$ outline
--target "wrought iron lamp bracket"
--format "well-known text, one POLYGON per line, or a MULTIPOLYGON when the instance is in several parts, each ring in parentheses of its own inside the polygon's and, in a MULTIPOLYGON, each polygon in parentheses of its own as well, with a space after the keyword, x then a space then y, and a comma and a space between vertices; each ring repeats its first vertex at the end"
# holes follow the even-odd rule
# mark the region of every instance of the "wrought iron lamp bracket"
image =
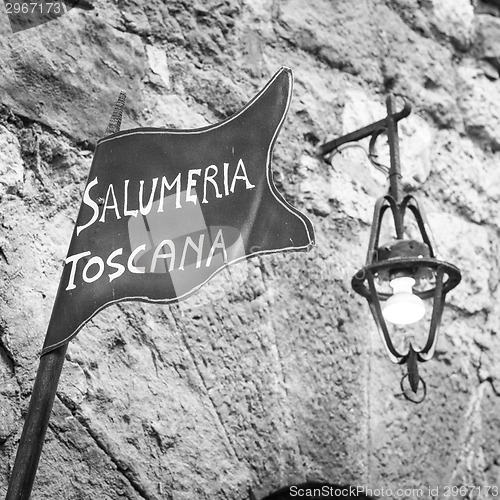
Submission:
POLYGON ((402 110, 392 114, 393 98, 394 97, 390 96, 387 98, 388 108, 390 105, 391 112, 383 119, 368 125, 350 133, 327 142, 319 146, 318 150, 318 154, 323 157, 337 149, 341 146, 350 142, 355 142, 371 136, 373 142, 372 149, 378 136, 385 132, 396 132, 389 122, 396 124, 397 122, 406 117, 411 113, 411 106, 406 100, 402 110))
POLYGON ((401 180, 398 131, 397 123, 411 113, 411 105, 405 100, 403 110, 394 113, 394 97, 390 95, 386 98, 387 116, 383 119, 361 128, 355 131, 320 145, 318 149, 318 153, 321 157, 325 157, 345 144, 358 141, 371 136, 369 147, 369 157, 371 162, 378 168, 384 168, 384 166, 376 161, 375 145, 378 138, 382 133, 386 133, 388 138, 390 157, 390 169, 385 168, 388 172, 390 183, 389 194, 393 196, 398 204, 401 199, 401 180))
MULTIPOLYGON (((402 378, 401 387, 406 377, 415 396, 421 381, 425 397, 426 385, 418 373, 418 362, 425 362, 432 358, 435 351, 446 294, 460 282, 461 276, 459 269, 453 265, 436 258, 435 247, 425 214, 414 197, 410 195, 403 195, 401 176, 397 122, 411 114, 411 107, 406 101, 402 110, 394 113, 394 101, 392 95, 386 98, 387 116, 383 119, 319 146, 318 152, 323 158, 344 144, 370 137, 369 152, 370 161, 379 169, 385 168, 376 161, 375 145, 378 138, 383 132, 387 134, 390 156, 390 167, 388 173, 390 183, 388 193, 377 200, 375 206, 372 227, 365 266, 353 276, 351 284, 353 289, 367 300, 389 358, 394 363, 407 365, 408 373, 402 378), (417 348, 410 340, 405 352, 400 352, 394 345, 382 311, 381 301, 387 300, 392 294, 377 289, 377 284, 388 282, 395 277, 411 276, 420 284, 412 292, 422 299, 431 299, 433 305, 428 335, 423 348, 417 348), (385 215, 389 209, 393 219, 396 238, 387 244, 380 245, 381 226, 385 215), (405 238, 405 218, 409 211, 413 216, 420 234, 421 241, 405 238)), ((423 398, 418 400, 404 393, 406 398, 419 403, 423 398)))

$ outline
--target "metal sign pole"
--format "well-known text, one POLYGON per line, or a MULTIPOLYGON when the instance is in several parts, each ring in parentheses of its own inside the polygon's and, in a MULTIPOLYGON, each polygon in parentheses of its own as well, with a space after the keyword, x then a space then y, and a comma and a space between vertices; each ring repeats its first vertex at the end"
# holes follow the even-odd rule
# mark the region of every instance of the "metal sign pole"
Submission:
POLYGON ((35 381, 32 395, 9 484, 6 500, 28 500, 30 496, 49 421, 54 400, 67 349, 67 343, 60 347, 42 356, 40 362, 35 381))

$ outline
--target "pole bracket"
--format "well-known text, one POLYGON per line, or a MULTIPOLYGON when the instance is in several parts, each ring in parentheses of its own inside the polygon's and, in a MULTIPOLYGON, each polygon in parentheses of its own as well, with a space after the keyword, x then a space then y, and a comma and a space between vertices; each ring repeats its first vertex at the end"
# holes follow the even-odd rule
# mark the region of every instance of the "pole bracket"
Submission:
MULTIPOLYGON (((396 123, 410 114, 412 109, 410 104, 405 99, 403 110, 396 112, 388 112, 388 114, 385 118, 347 134, 327 142, 319 146, 318 147, 318 155, 323 157, 337 149, 342 145, 351 142, 358 141, 370 136, 375 136, 375 140, 381 133, 388 131, 390 121, 396 123)), ((393 100, 393 96, 388 96, 387 101, 393 100)))

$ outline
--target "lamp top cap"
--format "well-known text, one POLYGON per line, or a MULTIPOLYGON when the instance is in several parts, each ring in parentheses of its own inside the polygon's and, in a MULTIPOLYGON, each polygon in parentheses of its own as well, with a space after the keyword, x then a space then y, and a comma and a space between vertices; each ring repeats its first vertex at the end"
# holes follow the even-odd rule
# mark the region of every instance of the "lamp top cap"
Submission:
POLYGON ((418 241, 406 239, 398 239, 382 245, 377 249, 376 256, 376 261, 384 261, 392 258, 401 257, 413 257, 420 258, 424 257, 426 258, 431 256, 432 251, 427 244, 418 241))

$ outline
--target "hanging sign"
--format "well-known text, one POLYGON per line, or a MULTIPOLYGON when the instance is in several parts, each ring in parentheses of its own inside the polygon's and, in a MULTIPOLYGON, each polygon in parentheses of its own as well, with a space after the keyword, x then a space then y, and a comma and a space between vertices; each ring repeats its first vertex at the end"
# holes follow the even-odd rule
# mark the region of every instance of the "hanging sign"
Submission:
POLYGON ((292 71, 283 67, 259 94, 241 111, 221 123, 201 129, 187 130, 153 129, 143 128, 115 133, 98 142, 64 267, 42 354, 48 352, 69 341, 93 315, 112 303, 127 300, 168 303, 188 297, 227 265, 256 255, 285 251, 308 250, 314 245, 313 227, 307 218, 284 200, 273 184, 271 169, 272 150, 290 104, 292 84, 292 71))

